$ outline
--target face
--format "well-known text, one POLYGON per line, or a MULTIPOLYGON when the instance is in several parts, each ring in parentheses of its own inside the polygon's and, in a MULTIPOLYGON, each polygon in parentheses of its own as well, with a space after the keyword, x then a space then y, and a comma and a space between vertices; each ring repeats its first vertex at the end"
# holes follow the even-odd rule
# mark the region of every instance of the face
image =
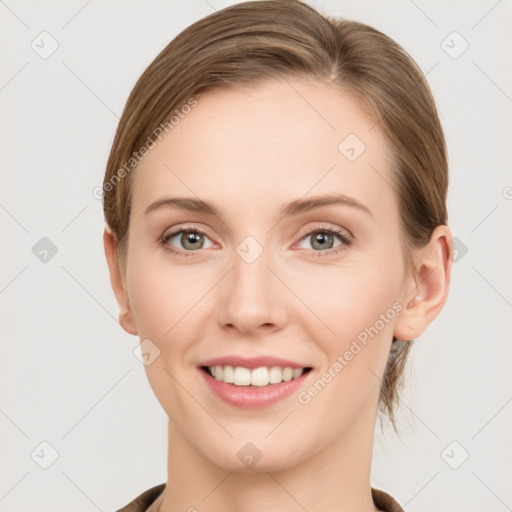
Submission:
MULTIPOLYGON (((230 470, 243 470, 239 450, 256 450, 245 443, 251 442, 262 453, 257 469, 277 470, 293 466, 339 443, 357 439, 358 432, 373 428, 378 395, 392 340, 408 288, 401 249, 399 215, 396 193, 392 187, 388 145, 374 120, 354 98, 332 87, 315 83, 273 81, 250 89, 216 89, 196 98, 199 104, 147 154, 134 173, 125 280, 134 332, 149 346, 152 360, 146 367, 149 382, 169 418, 176 436, 214 464, 230 470), (249 372, 251 367, 312 368, 296 379, 264 386, 266 371, 249 372), (201 368, 219 357, 224 376, 232 373, 223 365, 231 363, 238 383, 253 377, 255 384, 249 388, 219 381, 201 368), (337 202, 313 201, 333 197, 337 202), (190 198, 176 205, 174 198, 190 198), (203 201, 211 208, 197 208, 203 201)), ((290 374, 269 370, 278 380, 290 374)))

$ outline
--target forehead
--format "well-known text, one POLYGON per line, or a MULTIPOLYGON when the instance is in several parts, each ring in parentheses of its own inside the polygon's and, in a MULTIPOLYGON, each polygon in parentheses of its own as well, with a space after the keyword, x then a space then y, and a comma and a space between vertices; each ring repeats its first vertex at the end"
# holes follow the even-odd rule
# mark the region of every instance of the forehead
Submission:
POLYGON ((388 146, 374 118, 359 100, 333 86, 287 79, 271 81, 250 87, 219 87, 195 98, 198 104, 180 117, 180 122, 156 144, 134 172, 133 189, 133 213, 140 211, 151 202, 165 195, 193 195, 210 200, 220 207, 226 201, 242 203, 254 208, 274 199, 280 203, 301 197, 308 193, 317 194, 334 191, 356 196, 363 201, 393 200, 389 177, 390 171, 388 146))

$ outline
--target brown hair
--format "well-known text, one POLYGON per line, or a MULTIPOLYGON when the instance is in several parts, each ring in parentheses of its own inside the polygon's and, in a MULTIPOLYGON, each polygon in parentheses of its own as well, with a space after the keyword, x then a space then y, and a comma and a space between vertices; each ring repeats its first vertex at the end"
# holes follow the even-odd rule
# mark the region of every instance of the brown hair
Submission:
MULTIPOLYGON (((290 77, 312 78, 339 87, 363 100, 375 117, 376 123, 387 138, 393 157, 393 184, 399 201, 404 255, 408 274, 414 270, 411 248, 426 245, 435 227, 447 223, 446 197, 448 184, 447 158, 444 137, 433 97, 421 70, 403 48, 388 36, 365 24, 324 15, 299 0, 263 0, 238 3, 202 18, 177 35, 160 53, 139 78, 128 99, 118 126, 107 164, 103 186, 105 219, 116 239, 120 266, 124 270, 130 214, 132 170, 138 164, 138 150, 150 145, 169 123, 169 117, 181 111, 194 97, 214 87, 227 86, 251 86, 267 79, 290 77)), ((401 378, 411 343, 394 339, 380 392, 379 407, 387 413, 396 432, 394 408, 399 403, 398 392, 402 385, 401 378)))

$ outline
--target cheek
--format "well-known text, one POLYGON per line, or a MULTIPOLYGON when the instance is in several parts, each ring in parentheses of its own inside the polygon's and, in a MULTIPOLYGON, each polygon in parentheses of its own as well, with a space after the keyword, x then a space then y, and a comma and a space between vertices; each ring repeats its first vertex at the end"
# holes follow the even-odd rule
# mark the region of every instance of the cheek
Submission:
MULTIPOLYGON (((326 436, 335 436, 339 431, 347 428, 362 412, 371 410, 368 405, 377 399, 388 358, 392 340, 394 322, 401 305, 396 300, 400 275, 377 271, 369 271, 353 268, 316 274, 305 281, 300 293, 310 308, 323 321, 302 319, 302 327, 325 355, 322 366, 316 380, 298 398, 310 415, 318 419, 326 436)), ((307 313, 307 318, 314 318, 307 313)))
MULTIPOLYGON (((366 261, 357 265, 334 267, 320 267, 302 275, 300 279, 295 279, 297 294, 322 323, 322 335, 328 334, 327 339, 345 341, 350 340, 377 322, 381 330, 389 332, 392 327, 395 311, 392 307, 399 297, 403 280, 400 263, 393 258, 381 258, 380 261, 366 261), (386 317, 385 327, 378 321, 383 313, 386 317)), ((318 328, 318 321, 314 324, 318 328)))
POLYGON ((352 407, 356 408, 365 402, 365 398, 378 391, 381 376, 385 370, 391 345, 395 320, 402 306, 398 301, 404 280, 403 265, 399 248, 384 248, 354 259, 354 264, 335 267, 318 267, 315 271, 311 271, 296 281, 298 287, 294 289, 315 316, 307 312, 300 320, 302 327, 322 350, 325 356, 322 372, 326 373, 330 369, 330 374, 324 377, 333 383, 319 401, 342 403, 347 407, 346 412, 352 407))
POLYGON ((141 337, 151 338, 161 349, 178 348, 180 344, 186 344, 192 330, 191 324, 194 320, 194 316, 201 301, 215 282, 214 276, 210 275, 199 265, 180 266, 170 264, 166 254, 152 254, 148 251, 138 251, 134 250, 130 257, 127 272, 128 290, 132 311, 141 337))
POLYGON ((331 291, 332 298, 325 304, 324 309, 332 320, 337 336, 344 340, 355 338, 377 323, 378 330, 386 330, 377 320, 391 308, 396 299, 397 294, 393 293, 394 287, 389 275, 385 278, 381 275, 372 275, 366 272, 359 276, 354 272, 345 277, 339 287, 331 291))
POLYGON ((173 379, 183 380, 181 374, 190 362, 187 358, 188 349, 198 340, 197 330, 194 326, 198 303, 207 290, 204 290, 200 280, 195 279, 193 268, 188 266, 188 270, 171 265, 157 257, 141 250, 139 254, 133 250, 127 271, 128 288, 132 310, 141 341, 147 338, 159 348, 159 356, 145 368, 149 382, 157 398, 169 417, 173 418, 177 410, 186 410, 186 404, 180 394, 180 388, 173 379))

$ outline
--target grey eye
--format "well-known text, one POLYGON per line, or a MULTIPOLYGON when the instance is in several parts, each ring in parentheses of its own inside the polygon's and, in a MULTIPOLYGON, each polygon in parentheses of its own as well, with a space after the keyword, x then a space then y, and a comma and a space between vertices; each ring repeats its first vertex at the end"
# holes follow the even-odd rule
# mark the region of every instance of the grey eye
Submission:
POLYGON ((196 230, 180 230, 180 231, 173 233, 169 235, 165 238, 166 243, 173 245, 177 244, 174 240, 178 239, 178 249, 189 251, 193 251, 199 249, 211 247, 212 245, 205 247, 205 241, 209 241, 208 237, 203 233, 196 230))

